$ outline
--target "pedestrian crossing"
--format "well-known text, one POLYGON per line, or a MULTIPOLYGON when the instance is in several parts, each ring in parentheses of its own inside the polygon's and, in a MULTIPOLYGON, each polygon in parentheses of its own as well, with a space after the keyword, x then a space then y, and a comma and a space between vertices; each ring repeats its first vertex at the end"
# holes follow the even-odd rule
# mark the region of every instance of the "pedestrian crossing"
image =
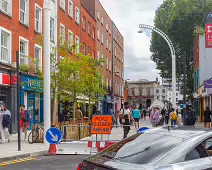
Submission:
POLYGON ((14 160, 2 162, 1 161, 0 166, 6 166, 12 164, 23 163, 29 161, 35 160, 37 159, 32 157, 28 157, 26 158, 16 159, 14 160))

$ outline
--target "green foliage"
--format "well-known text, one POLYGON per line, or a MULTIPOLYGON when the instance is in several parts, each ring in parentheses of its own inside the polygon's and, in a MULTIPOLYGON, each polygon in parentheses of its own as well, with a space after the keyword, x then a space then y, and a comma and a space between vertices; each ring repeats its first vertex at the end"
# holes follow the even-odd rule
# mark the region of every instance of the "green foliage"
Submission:
POLYGON ((20 67, 20 71, 22 72, 29 73, 30 68, 29 67, 29 66, 25 64, 21 64, 20 67))
MULTIPOLYGON (((187 94, 191 96, 193 92, 193 42, 195 33, 202 34, 204 30, 199 28, 204 28, 205 18, 205 13, 212 10, 212 0, 165 0, 160 6, 156 12, 154 21, 154 25, 161 30, 166 33, 171 40, 175 48, 177 61, 176 65, 177 75, 178 78, 182 78, 183 70, 183 52, 186 52, 187 63, 186 64, 188 69, 187 72, 187 90, 188 88, 187 94)), ((151 59, 155 62, 157 67, 160 71, 160 75, 165 78, 172 78, 170 73, 172 69, 171 59, 171 55, 169 47, 164 39, 157 33, 153 32, 151 41, 151 45, 150 49, 152 53, 151 59)))

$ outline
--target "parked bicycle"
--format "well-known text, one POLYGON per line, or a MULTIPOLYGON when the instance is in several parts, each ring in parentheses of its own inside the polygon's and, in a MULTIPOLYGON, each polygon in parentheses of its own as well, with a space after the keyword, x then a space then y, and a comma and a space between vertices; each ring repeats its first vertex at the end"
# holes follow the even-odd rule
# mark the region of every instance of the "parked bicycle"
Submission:
POLYGON ((36 125, 35 129, 30 132, 28 136, 28 141, 30 144, 37 143, 38 141, 42 143, 44 142, 44 137, 43 139, 44 135, 44 128, 40 123, 36 123, 36 125))

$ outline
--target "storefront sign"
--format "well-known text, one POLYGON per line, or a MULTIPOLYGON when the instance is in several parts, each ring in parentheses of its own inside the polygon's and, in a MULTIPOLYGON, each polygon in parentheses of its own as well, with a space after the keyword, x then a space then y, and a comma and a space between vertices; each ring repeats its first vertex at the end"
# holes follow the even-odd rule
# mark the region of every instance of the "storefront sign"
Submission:
POLYGON ((212 88, 212 80, 207 80, 205 81, 204 82, 204 88, 212 88))
POLYGON ((206 44, 206 48, 212 48, 212 24, 206 24, 205 29, 206 29, 205 32, 206 32, 205 36, 206 44))
POLYGON ((21 76, 22 84, 22 88, 25 90, 40 92, 42 92, 42 82, 39 78, 26 76, 21 76))
POLYGON ((111 134, 112 124, 112 116, 95 115, 94 115, 92 118, 92 123, 91 134, 111 134))
POLYGON ((1 73, 0 74, 0 85, 5 85, 10 86, 10 75, 9 74, 1 73))

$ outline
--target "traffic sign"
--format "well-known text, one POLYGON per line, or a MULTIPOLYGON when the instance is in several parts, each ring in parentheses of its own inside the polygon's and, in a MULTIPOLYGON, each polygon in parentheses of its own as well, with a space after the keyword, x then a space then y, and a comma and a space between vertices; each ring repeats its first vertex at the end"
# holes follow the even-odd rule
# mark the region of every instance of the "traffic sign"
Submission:
POLYGON ((46 135, 46 141, 47 139, 48 143, 53 144, 58 144, 62 139, 62 135, 60 131, 61 130, 59 130, 56 128, 49 128, 51 129, 47 130, 46 135))

